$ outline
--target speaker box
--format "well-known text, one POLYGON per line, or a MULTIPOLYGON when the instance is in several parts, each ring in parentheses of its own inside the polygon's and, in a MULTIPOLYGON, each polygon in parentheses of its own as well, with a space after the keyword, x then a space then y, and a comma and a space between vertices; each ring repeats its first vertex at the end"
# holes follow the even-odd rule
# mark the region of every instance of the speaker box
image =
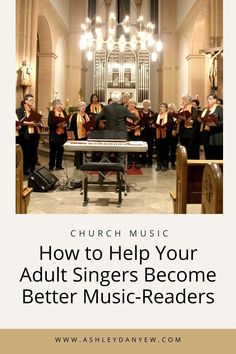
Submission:
POLYGON ((28 179, 28 186, 32 188, 33 188, 34 191, 41 192, 46 192, 54 186, 58 180, 58 178, 50 172, 47 168, 43 167, 41 167, 31 174, 30 175, 28 179))

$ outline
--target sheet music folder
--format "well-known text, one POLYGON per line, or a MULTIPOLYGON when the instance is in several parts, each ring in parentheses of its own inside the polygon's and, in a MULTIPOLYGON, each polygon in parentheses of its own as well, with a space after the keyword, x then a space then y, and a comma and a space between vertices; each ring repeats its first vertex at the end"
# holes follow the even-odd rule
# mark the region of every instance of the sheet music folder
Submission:
POLYGON ((90 130, 89 129, 94 127, 95 125, 95 119, 94 118, 92 119, 91 120, 84 123, 83 126, 86 130, 90 130))
POLYGON ((187 119, 191 117, 192 113, 187 110, 179 112, 173 112, 173 116, 178 119, 182 119, 185 118, 187 119))
POLYGON ((21 119, 21 121, 34 122, 38 123, 39 122, 40 122, 43 116, 43 115, 40 114, 34 110, 31 110, 30 115, 27 117, 23 117, 25 118, 21 119))
POLYGON ((202 122, 206 124, 209 123, 217 123, 218 121, 218 119, 216 115, 213 114, 215 113, 207 115, 206 116, 201 118, 202 122))
POLYGON ((122 142, 127 141, 127 133, 123 131, 109 130, 92 130, 94 131, 90 131, 88 136, 88 140, 93 141, 105 140, 108 141, 118 141, 122 142))
POLYGON ((59 116, 55 116, 55 120, 57 123, 61 123, 65 122, 69 120, 69 116, 63 116, 65 117, 59 116))

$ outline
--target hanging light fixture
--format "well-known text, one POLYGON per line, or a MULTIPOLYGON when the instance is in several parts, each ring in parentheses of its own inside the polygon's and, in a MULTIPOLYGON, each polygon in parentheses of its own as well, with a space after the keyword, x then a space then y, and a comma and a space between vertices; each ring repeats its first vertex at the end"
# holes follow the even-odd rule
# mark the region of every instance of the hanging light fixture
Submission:
POLYGON ((163 42, 160 40, 158 40, 156 44, 156 49, 159 53, 160 52, 163 50, 163 42))
POLYGON ((80 40, 80 46, 81 50, 86 50, 86 55, 88 60, 92 60, 94 50, 103 48, 111 51, 115 46, 118 47, 120 52, 124 52, 126 47, 128 47, 135 51, 136 49, 147 50, 151 53, 151 60, 156 61, 158 56, 157 52, 161 52, 163 49, 163 44, 159 37, 158 41, 154 34, 155 25, 150 22, 145 26, 143 16, 139 16, 135 25, 130 23, 130 19, 129 16, 125 16, 124 20, 118 25, 122 25, 123 32, 118 39, 116 36, 116 29, 118 24, 114 13, 110 13, 107 25, 107 29, 106 33, 103 29, 105 25, 99 16, 96 17, 94 26, 93 27, 89 18, 86 19, 85 24, 80 25, 83 31, 80 40), (105 38, 105 33, 107 34, 107 38, 105 38))

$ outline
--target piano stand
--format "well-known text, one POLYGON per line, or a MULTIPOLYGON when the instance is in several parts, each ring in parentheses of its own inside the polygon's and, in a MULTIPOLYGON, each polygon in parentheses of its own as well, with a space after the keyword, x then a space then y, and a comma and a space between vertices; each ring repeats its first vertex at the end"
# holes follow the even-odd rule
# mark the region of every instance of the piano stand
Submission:
MULTIPOLYGON (((127 176, 127 154, 130 152, 145 152, 148 150, 148 146, 146 142, 140 141, 125 141, 117 139, 117 131, 115 131, 115 139, 112 138, 112 131, 108 131, 102 130, 100 131, 92 130, 90 134, 90 139, 81 141, 69 140, 64 144, 65 151, 79 151, 83 152, 83 164, 87 163, 86 158, 86 152, 93 152, 98 151, 103 153, 102 159, 100 163, 104 162, 109 163, 109 168, 113 163, 109 161, 109 153, 124 153, 123 159, 120 155, 118 163, 123 164, 123 169, 122 173, 124 180, 122 183, 122 187, 125 197, 128 191, 127 176), (91 133, 96 134, 91 140, 91 133), (96 135, 103 135, 102 139, 96 135)), ((99 169, 96 171, 100 171, 100 175, 106 176, 99 169)), ((105 170, 109 173, 111 169, 105 170)), ((82 187, 81 196, 84 191, 82 187)), ((91 184, 93 182, 88 182, 91 184)), ((107 182, 104 183, 108 184, 107 182)))
MULTIPOLYGON (((82 166, 81 165, 81 169, 83 172, 83 191, 84 197, 83 206, 87 206, 89 200, 88 197, 88 185, 91 184, 99 184, 99 182, 92 182, 94 181, 89 182, 87 173, 91 171, 106 172, 116 172, 117 174, 117 182, 104 182, 104 184, 109 185, 114 184, 112 185, 116 185, 118 192, 118 205, 116 206, 120 207, 122 202, 122 189, 124 184, 123 183, 123 176, 125 171, 124 169, 124 165, 121 163, 96 162, 84 162, 82 166)), ((105 176, 104 173, 103 176, 105 176)), ((82 195, 82 190, 81 193, 82 195)))

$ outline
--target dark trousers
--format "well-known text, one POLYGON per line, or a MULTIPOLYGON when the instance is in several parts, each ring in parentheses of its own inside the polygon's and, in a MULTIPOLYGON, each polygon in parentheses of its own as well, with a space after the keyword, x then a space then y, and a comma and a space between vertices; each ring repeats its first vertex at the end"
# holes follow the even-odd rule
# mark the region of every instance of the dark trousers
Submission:
POLYGON ((40 134, 38 134, 38 137, 36 151, 36 165, 38 161, 39 160, 38 155, 38 149, 40 138, 40 134))
POLYGON ((185 147, 187 151, 187 158, 190 159, 194 159, 193 144, 193 138, 182 138, 181 136, 180 141, 181 145, 185 147))
POLYGON ((157 166, 169 167, 168 166, 168 139, 166 138, 162 138, 164 139, 156 139, 156 156, 157 166))
POLYGON ((22 143, 22 139, 21 136, 16 136, 16 144, 19 144, 21 147, 22 143))
POLYGON ((221 145, 206 145, 205 147, 204 145, 205 154, 205 158, 208 160, 223 160, 223 146, 221 145))
POLYGON ((74 161, 74 166, 78 169, 80 168, 83 163, 83 152, 77 151, 75 152, 74 161))
POLYGON ((63 151, 64 153, 63 143, 58 143, 54 141, 50 141, 49 143, 50 149, 50 155, 49 164, 49 168, 52 169, 56 166, 56 168, 60 168, 62 167, 63 151))
MULTIPOLYGON (((128 165, 132 165, 132 162, 136 163, 134 164, 136 165, 140 163, 139 153, 137 152, 131 152, 129 153, 128 154, 128 165)), ((140 136, 135 136, 131 131, 131 133, 130 135, 128 131, 129 140, 132 141, 140 141, 140 136)))
POLYGON ((28 139, 22 139, 22 143, 21 144, 23 152, 23 164, 24 174, 28 173, 30 170, 30 172, 34 172, 37 161, 37 152, 39 141, 39 135, 35 133, 34 134, 30 134, 28 139))
POLYGON ((155 129, 151 128, 150 129, 144 128, 141 134, 141 139, 147 143, 148 147, 148 149, 147 153, 143 153, 142 156, 142 163, 145 164, 152 165, 153 154, 154 136, 155 129))
MULTIPOLYGON (((76 151, 74 157, 74 166, 78 169, 80 168, 83 163, 83 152, 79 151, 76 151)), ((80 140, 87 140, 87 138, 80 138, 82 139, 77 139, 80 140)))
POLYGON ((193 139, 192 148, 192 159, 200 159, 200 134, 198 133, 197 132, 193 139))
POLYGON ((178 141, 178 137, 171 136, 170 138, 169 136, 168 142, 169 146, 168 147, 168 153, 170 153, 169 157, 169 161, 170 161, 172 165, 174 165, 176 161, 176 150, 178 141))

